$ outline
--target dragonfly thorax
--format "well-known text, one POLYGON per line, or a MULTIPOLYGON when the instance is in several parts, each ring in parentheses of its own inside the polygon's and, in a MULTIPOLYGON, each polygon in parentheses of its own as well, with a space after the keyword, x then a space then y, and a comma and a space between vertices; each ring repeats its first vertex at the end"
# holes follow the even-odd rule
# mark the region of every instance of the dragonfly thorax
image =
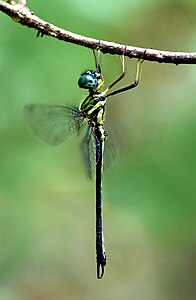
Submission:
POLYGON ((89 90, 98 91, 102 86, 104 82, 102 74, 99 73, 95 71, 91 70, 88 70, 84 72, 80 75, 79 81, 78 79, 78 84, 80 88, 89 89, 89 90))
POLYGON ((100 97, 100 93, 99 92, 95 93, 94 92, 90 92, 88 96, 83 100, 79 108, 79 110, 83 112, 88 115, 90 115, 96 113, 97 109, 100 109, 100 107, 105 107, 107 97, 100 97))

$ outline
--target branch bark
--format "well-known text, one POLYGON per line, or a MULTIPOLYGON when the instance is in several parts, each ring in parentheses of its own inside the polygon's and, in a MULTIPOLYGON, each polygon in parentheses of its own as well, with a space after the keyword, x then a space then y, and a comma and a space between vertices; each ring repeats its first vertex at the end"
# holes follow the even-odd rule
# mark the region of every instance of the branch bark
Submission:
POLYGON ((28 27, 38 30, 38 34, 50 36, 57 39, 93 49, 99 48, 103 53, 107 53, 121 55, 124 51, 124 55, 130 58, 143 58, 144 60, 153 61, 161 63, 169 63, 178 65, 181 64, 196 64, 196 52, 173 52, 151 49, 142 48, 126 45, 116 43, 107 41, 99 40, 73 33, 60 28, 41 19, 32 13, 24 4, 27 1, 19 1, 19 3, 15 4, 14 1, 8 1, 9 3, 3 2, 5 1, 0 1, 0 10, 12 18, 16 22, 28 27))

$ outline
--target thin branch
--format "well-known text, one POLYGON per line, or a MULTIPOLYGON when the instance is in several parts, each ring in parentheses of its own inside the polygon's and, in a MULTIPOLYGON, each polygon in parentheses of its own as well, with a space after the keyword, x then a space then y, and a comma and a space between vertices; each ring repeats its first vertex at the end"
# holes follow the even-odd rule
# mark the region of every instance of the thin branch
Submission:
POLYGON ((95 39, 70 32, 53 25, 43 20, 38 17, 25 6, 26 1, 22 0, 17 3, 16 5, 14 1, 9 0, 8 3, 0 0, 0 10, 11 17, 14 21, 19 23, 25 26, 36 29, 41 36, 45 35, 49 36, 68 42, 89 48, 94 49, 98 48, 104 53, 116 54, 121 55, 123 52, 126 57, 132 58, 142 58, 149 61, 155 61, 161 63, 170 63, 178 65, 181 64, 196 64, 196 52, 173 52, 142 48, 131 46, 95 39))

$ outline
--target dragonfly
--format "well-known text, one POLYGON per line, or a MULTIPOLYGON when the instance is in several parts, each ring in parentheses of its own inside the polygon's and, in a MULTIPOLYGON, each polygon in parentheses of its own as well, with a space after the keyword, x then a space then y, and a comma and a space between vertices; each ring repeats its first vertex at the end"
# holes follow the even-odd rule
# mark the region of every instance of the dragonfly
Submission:
POLYGON ((24 113, 27 124, 40 141, 44 142, 51 145, 57 145, 62 143, 72 134, 76 132, 80 133, 81 129, 86 126, 87 130, 81 145, 82 150, 84 154, 87 167, 89 171, 89 176, 92 176, 93 169, 92 165, 95 164, 96 209, 96 250, 97 278, 100 279, 103 277, 106 264, 106 252, 104 244, 102 217, 102 180, 104 157, 105 145, 110 137, 104 126, 106 105, 109 97, 116 95, 134 88, 138 85, 141 74, 143 58, 138 59, 136 67, 136 73, 134 81, 124 87, 111 91, 116 84, 124 78, 125 74, 125 50, 120 57, 121 63, 121 74, 104 90, 100 91, 104 84, 104 80, 101 68, 101 52, 98 47, 97 53, 93 50, 95 65, 95 70, 87 70, 80 75, 78 82, 79 87, 88 90, 88 94, 78 108, 74 108, 61 105, 31 104, 27 104, 24 108, 24 113))

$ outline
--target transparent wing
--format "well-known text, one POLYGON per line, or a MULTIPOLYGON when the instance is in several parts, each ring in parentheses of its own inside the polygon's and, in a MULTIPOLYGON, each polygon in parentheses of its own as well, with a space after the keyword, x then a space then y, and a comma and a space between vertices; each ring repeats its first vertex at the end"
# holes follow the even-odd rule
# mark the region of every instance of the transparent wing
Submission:
POLYGON ((94 168, 96 164, 96 138, 93 131, 92 127, 89 125, 88 124, 88 129, 85 136, 82 141, 81 146, 82 153, 85 165, 86 165, 87 171, 87 176, 92 179, 93 173, 94 168))
POLYGON ((38 138, 41 141, 51 145, 57 145, 63 142, 70 135, 75 132, 79 132, 85 123, 84 117, 82 113, 78 110, 69 108, 64 106, 56 105, 33 104, 29 104, 24 107, 24 113, 26 121, 28 125, 32 131, 38 138))
MULTIPOLYGON (((84 161, 87 168, 87 176, 90 178, 94 177, 93 176, 93 172, 96 166, 97 161, 96 154, 96 141, 97 139, 94 132, 92 127, 89 125, 87 132, 83 140, 82 139, 81 148, 82 152, 84 161)), ((121 148, 120 145, 121 145, 119 137, 115 131, 116 130, 110 129, 105 144, 104 148, 103 165, 103 169, 109 169, 113 167, 116 163, 119 157, 121 152, 121 148)))
POLYGON ((118 161, 122 153, 122 145, 121 140, 117 132, 114 128, 109 128, 108 133, 107 139, 106 140, 104 149, 103 166, 104 169, 110 169, 114 167, 118 161))

